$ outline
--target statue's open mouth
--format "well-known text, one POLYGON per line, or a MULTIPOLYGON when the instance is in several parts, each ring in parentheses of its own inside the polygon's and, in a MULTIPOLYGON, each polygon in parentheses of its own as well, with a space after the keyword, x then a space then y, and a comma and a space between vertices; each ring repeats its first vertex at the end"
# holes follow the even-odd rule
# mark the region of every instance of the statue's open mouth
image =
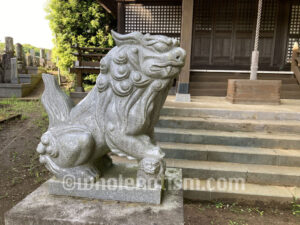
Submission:
POLYGON ((152 65, 151 67, 151 71, 156 72, 158 72, 162 70, 166 70, 167 74, 170 74, 172 70, 173 67, 181 67, 185 64, 182 62, 178 62, 171 61, 164 63, 160 63, 152 65))
POLYGON ((184 66, 184 62, 180 61, 182 62, 172 61, 168 61, 170 62, 162 63, 158 63, 151 66, 157 67, 161 67, 160 68, 171 66, 172 67, 180 67, 184 66))

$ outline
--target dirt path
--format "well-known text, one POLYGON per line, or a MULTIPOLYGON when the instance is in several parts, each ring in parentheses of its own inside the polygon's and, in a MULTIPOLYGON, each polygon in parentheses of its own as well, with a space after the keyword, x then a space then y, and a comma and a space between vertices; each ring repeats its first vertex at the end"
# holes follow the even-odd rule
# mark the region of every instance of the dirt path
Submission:
POLYGON ((31 93, 24 98, 40 98, 44 90, 44 85, 43 81, 40 81, 31 93))
POLYGON ((39 163, 37 154, 35 151, 37 145, 40 137, 48 122, 43 119, 40 113, 37 112, 32 114, 29 118, 22 120, 14 120, 0 125, 0 205, 0 225, 4 224, 3 219, 3 214, 35 189, 50 176, 44 166, 39 163))
POLYGON ((293 215, 290 207, 285 205, 286 206, 281 206, 277 204, 271 204, 265 205, 260 203, 254 204, 248 204, 247 202, 239 204, 235 203, 213 202, 192 202, 186 201, 184 205, 184 209, 185 223, 187 225, 300 225, 300 215, 298 216, 293 215))

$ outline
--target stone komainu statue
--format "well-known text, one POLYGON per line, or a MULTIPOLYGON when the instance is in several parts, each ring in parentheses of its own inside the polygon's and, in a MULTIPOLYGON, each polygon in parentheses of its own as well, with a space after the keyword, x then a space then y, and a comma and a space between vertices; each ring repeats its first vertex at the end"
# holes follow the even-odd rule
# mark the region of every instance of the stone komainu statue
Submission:
POLYGON ((40 154, 40 162, 45 164, 48 169, 58 178, 68 175, 94 182, 103 168, 111 165, 111 160, 107 155, 110 151, 120 156, 138 160, 139 164, 138 176, 160 176, 164 171, 163 158, 164 154, 154 140, 154 126, 158 120, 160 112, 174 79, 179 73, 184 64, 185 56, 185 51, 178 47, 178 41, 164 36, 144 34, 137 32, 124 35, 112 32, 116 45, 100 62, 100 72, 94 87, 80 103, 74 106, 71 100, 59 87, 54 77, 47 74, 42 75, 45 86, 45 90, 42 97, 42 102, 49 116, 49 127, 47 132, 43 134, 37 150, 40 154))

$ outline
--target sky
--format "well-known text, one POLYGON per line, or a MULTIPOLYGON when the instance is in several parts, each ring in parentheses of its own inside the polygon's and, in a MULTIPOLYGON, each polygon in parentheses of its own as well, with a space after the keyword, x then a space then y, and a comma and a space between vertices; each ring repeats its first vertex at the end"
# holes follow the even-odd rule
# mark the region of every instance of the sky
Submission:
POLYGON ((4 42, 6 36, 13 37, 14 43, 30 44, 36 47, 42 48, 46 48, 50 49, 53 47, 52 40, 52 33, 50 29, 48 20, 45 19, 46 13, 44 9, 46 5, 47 0, 0 0, 0 42, 4 42))

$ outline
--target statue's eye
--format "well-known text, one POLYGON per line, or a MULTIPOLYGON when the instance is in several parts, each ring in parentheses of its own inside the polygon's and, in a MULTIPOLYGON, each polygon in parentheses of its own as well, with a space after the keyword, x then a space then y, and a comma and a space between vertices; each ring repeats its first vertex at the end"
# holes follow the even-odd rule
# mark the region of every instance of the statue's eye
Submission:
POLYGON ((160 52, 165 52, 170 50, 170 46, 166 44, 161 42, 158 42, 153 45, 153 46, 155 49, 156 50, 160 52))

